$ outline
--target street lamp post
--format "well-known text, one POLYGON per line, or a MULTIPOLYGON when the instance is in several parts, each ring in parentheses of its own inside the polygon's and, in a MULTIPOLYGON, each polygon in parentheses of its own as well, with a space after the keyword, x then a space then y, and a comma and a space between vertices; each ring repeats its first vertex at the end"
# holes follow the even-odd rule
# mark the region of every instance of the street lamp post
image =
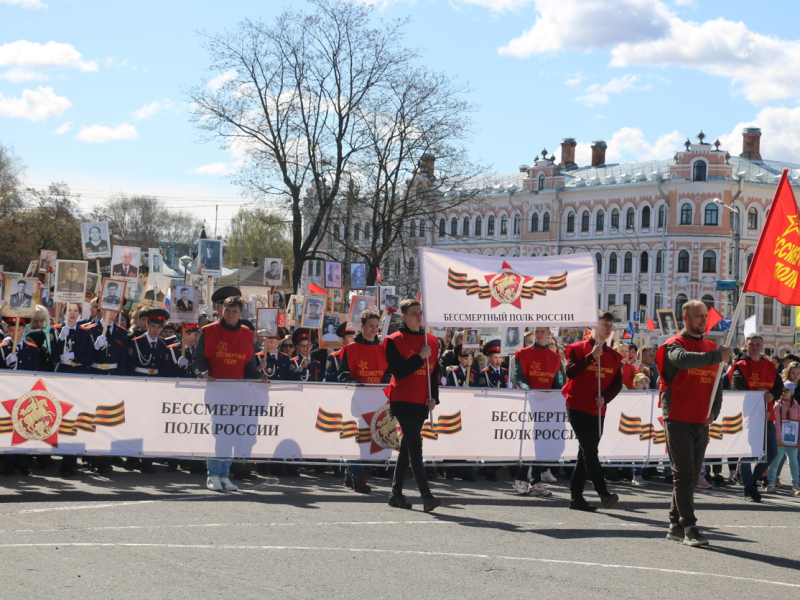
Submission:
POLYGON ((738 305, 739 297, 739 286, 738 284, 740 273, 740 213, 739 209, 734 206, 728 206, 720 198, 713 198, 712 202, 730 210, 734 216, 734 250, 733 273, 734 279, 737 283, 736 287, 733 291, 733 305, 734 309, 738 305))
POLYGON ((192 262, 193 259, 188 255, 184 255, 184 256, 180 258, 180 262, 184 269, 184 285, 188 284, 187 283, 188 273, 188 267, 192 262))

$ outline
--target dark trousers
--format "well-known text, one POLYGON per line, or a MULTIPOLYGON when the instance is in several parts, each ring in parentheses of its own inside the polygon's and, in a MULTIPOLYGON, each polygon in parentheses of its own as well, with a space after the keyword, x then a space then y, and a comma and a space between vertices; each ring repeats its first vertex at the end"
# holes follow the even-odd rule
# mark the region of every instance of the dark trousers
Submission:
POLYGON ((421 430, 429 414, 426 405, 405 402, 391 402, 390 407, 390 413, 397 419, 403 434, 395 471, 392 487, 392 495, 402 495, 405 477, 410 466, 422 497, 430 497, 431 493, 424 467, 423 458, 421 430))
POLYGON ((706 447, 708 443, 709 427, 703 424, 676 421, 664 419, 666 443, 673 473, 673 491, 669 514, 670 523, 679 523, 685 528, 695 526, 697 522, 694 510, 693 495, 704 461, 706 447))
MULTIPOLYGON (((598 454, 598 449, 602 431, 598 431, 598 417, 580 410, 568 409, 568 416, 570 424, 579 442, 579 448, 577 460, 570 483, 571 499, 583 498, 583 492, 587 479, 591 480, 596 491, 601 498, 609 495, 598 454)), ((604 417, 601 417, 601 427, 604 422, 604 417)))
POLYGON ((528 481, 528 473, 530 468, 530 483, 534 485, 541 482, 543 469, 541 465, 533 464, 521 464, 517 469, 515 477, 515 480, 522 481, 528 481))

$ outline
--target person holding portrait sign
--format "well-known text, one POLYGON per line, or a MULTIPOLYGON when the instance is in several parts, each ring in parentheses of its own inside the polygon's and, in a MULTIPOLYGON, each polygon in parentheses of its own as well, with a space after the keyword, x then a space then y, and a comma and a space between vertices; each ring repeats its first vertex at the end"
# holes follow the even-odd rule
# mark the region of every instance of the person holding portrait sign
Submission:
POLYGON ((129 341, 128 332, 115 323, 116 317, 122 309, 126 286, 126 281, 105 278, 103 284, 100 295, 99 312, 101 316, 89 329, 94 349, 94 360, 91 366, 91 373, 98 375, 116 375, 123 376, 127 374, 126 368, 129 341))
POLYGON ((775 458, 770 465, 768 479, 768 491, 774 491, 776 478, 779 473, 779 466, 785 456, 789 464, 792 483, 792 488, 794 496, 800 496, 800 468, 798 464, 798 436, 800 428, 800 406, 794 398, 791 388, 784 387, 780 399, 774 407, 774 413, 778 452, 775 458))
POLYGON ((329 382, 337 382, 339 375, 340 365, 343 349, 347 346, 352 343, 356 332, 348 326, 347 322, 341 322, 340 315, 336 315, 339 323, 335 331, 336 340, 341 342, 341 347, 336 351, 329 354, 326 358, 326 367, 324 381, 329 382))
POLYGON ((290 378, 295 381, 312 382, 322 381, 324 373, 322 364, 311 356, 312 345, 311 342, 311 333, 309 329, 301 327, 295 330, 292 335, 292 340, 297 351, 297 355, 291 359, 290 374, 290 378))

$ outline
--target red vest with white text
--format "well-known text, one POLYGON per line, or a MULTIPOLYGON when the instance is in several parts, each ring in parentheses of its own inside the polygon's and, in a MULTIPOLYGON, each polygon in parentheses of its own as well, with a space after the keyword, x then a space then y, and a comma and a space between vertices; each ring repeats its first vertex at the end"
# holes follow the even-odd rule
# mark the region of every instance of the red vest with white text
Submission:
POLYGON ((385 349, 382 344, 368 344, 353 342, 341 349, 342 354, 346 356, 351 377, 357 382, 379 384, 383 382, 383 378, 388 366, 385 349))
POLYGON ((387 337, 386 340, 392 339, 397 349, 403 358, 407 359, 419 353, 427 336, 427 342, 431 349, 431 354, 427 361, 431 371, 426 370, 425 360, 423 360, 423 366, 412 374, 402 379, 398 379, 392 376, 390 384, 385 392, 390 402, 397 401, 425 404, 429 395, 428 388, 428 377, 432 375, 437 364, 438 356, 438 341, 432 334, 416 335, 399 331, 387 337))
MULTIPOLYGON (((738 369, 745 381, 748 390, 770 391, 774 387, 777 374, 777 367, 770 359, 763 359, 761 360, 741 360, 735 363, 730 370, 729 376, 731 380, 734 369, 738 369)), ((767 420, 774 422, 775 418, 773 409, 775 400, 767 405, 767 420)))
POLYGON ((662 375, 659 382, 661 395, 667 390, 671 390, 668 419, 676 421, 700 424, 705 423, 713 400, 711 396, 718 369, 718 365, 679 370, 672 382, 667 382, 664 376, 667 347, 672 344, 677 344, 689 352, 709 352, 717 349, 717 344, 705 338, 699 340, 679 334, 668 339, 659 348, 656 354, 656 361, 659 371, 662 375))
POLYGON ((527 383, 531 389, 552 389, 554 379, 560 368, 561 364, 559 355, 548 348, 539 348, 534 346, 530 346, 519 350, 515 354, 515 363, 520 365, 524 376, 527 383))
POLYGON ((224 328, 218 321, 203 328, 205 355, 209 365, 210 375, 216 379, 245 379, 245 366, 252 360, 255 353, 253 342, 253 333, 249 328, 239 326, 238 330, 232 331, 224 328))
MULTIPOLYGON (((581 411, 593 415, 599 414, 596 399, 598 395, 598 361, 594 360, 577 378, 568 380, 562 389, 567 408, 581 411)), ((620 368, 623 358, 621 354, 606 345, 599 360, 601 372, 601 390, 606 390, 611 384, 620 368)), ((567 357, 577 361, 581 361, 592 352, 594 340, 590 338, 570 345, 567 349, 567 357)), ((600 414, 605 415, 607 405, 602 405, 600 414)))

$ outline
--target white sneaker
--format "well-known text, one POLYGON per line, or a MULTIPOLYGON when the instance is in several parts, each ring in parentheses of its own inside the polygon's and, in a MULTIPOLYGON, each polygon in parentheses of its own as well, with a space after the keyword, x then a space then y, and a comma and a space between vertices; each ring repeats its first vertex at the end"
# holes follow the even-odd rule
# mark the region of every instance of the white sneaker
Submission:
POLYGON ((800 486, 795 486, 791 489, 793 489, 793 495, 796 496, 800 496, 800 486))
POLYGON ((214 491, 223 491, 223 486, 222 486, 220 478, 215 476, 209 476, 207 480, 207 489, 214 491))
POLYGON ((541 477, 542 482, 547 483, 556 483, 557 481, 556 477, 552 474, 550 469, 547 469, 542 472, 541 477))
POLYGON ((766 488, 766 492, 775 492, 776 490, 776 485, 773 483, 769 483, 766 488))
POLYGON ((548 497, 552 495, 552 492, 542 483, 536 483, 530 487, 530 491, 533 495, 541 497, 548 497))
POLYGON ((697 488, 704 489, 712 489, 713 485, 707 481, 705 477, 701 475, 698 480, 697 484, 697 488))
POLYGON ((221 488, 225 491, 238 491, 239 487, 232 483, 229 478, 225 477, 226 478, 220 478, 219 480, 221 484, 221 488))
POLYGON ((515 480, 514 485, 514 490, 519 494, 524 495, 529 492, 529 486, 528 482, 520 480, 515 480))
POLYGON ((636 486, 643 486, 647 485, 647 483, 645 479, 644 479, 642 475, 636 475, 632 481, 632 484, 636 486))

